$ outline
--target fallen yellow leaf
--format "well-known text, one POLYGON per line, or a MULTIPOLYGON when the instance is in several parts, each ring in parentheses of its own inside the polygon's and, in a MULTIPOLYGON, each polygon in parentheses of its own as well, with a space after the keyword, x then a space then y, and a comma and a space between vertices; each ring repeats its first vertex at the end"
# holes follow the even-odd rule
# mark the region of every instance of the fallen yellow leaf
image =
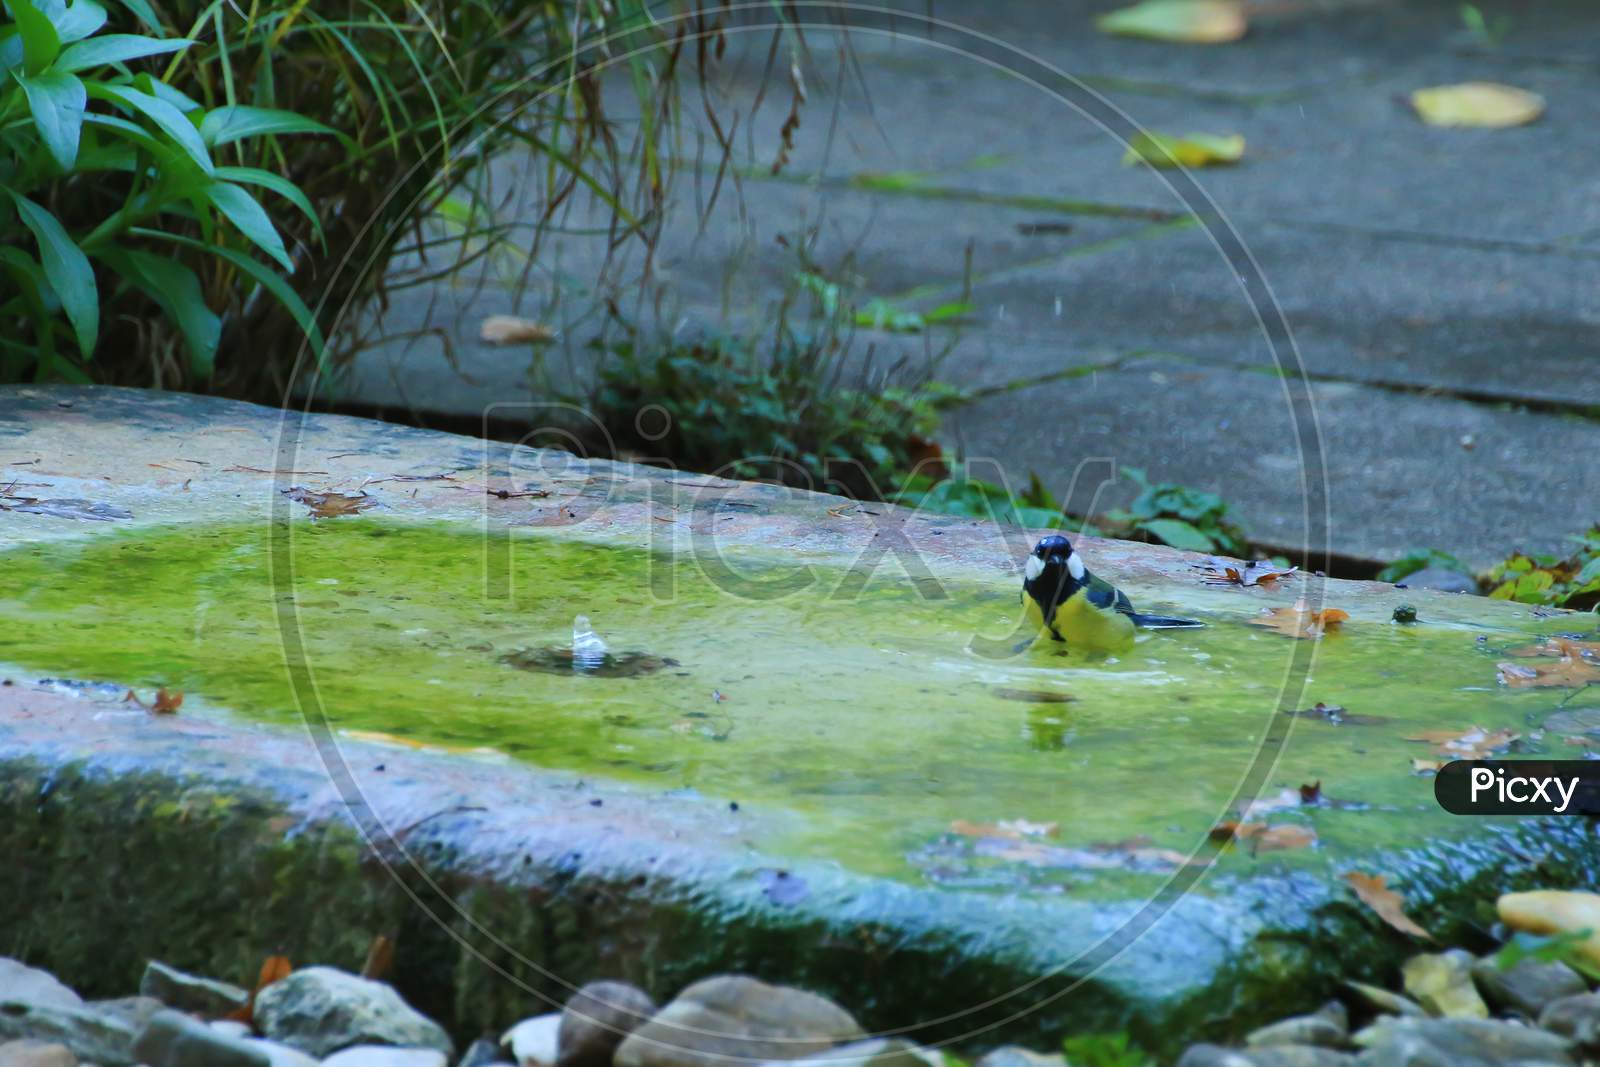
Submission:
POLYGON ((1216 164, 1230 164, 1238 162, 1243 156, 1245 145, 1244 136, 1236 134, 1226 135, 1192 132, 1181 137, 1146 130, 1135 137, 1123 157, 1124 165, 1134 165, 1144 162, 1159 168, 1187 167, 1195 168, 1216 164))
POLYGON ((1543 113, 1545 105, 1543 98, 1537 94, 1501 84, 1485 82, 1471 82, 1416 90, 1411 95, 1412 104, 1424 122, 1432 126, 1504 128, 1523 125, 1534 121, 1543 113))
POLYGON ((1293 606, 1264 609, 1259 617, 1249 620, 1252 624, 1273 629, 1288 636, 1300 639, 1318 639, 1330 630, 1337 628, 1350 617, 1347 612, 1336 608, 1328 608, 1318 611, 1310 610, 1303 599, 1297 601, 1293 606))
POLYGON ((501 345, 549 342, 555 338, 555 332, 551 327, 533 320, 511 315, 492 315, 483 320, 480 326, 480 339, 488 343, 501 345))
POLYGON ((1100 16, 1095 25, 1104 33, 1180 43, 1215 44, 1236 41, 1246 33, 1248 22, 1243 5, 1235 0, 1147 0, 1141 3, 1100 16))
POLYGON ((1510 687, 1569 687, 1576 688, 1600 683, 1600 666, 1581 658, 1565 656, 1550 665, 1503 662, 1497 664, 1497 677, 1500 684, 1510 687))

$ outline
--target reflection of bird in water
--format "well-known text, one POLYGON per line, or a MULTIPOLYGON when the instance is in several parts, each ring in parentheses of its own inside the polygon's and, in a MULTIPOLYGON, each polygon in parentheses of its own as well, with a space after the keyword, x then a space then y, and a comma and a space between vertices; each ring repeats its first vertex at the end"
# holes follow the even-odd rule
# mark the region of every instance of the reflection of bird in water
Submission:
POLYGON ((608 652, 608 647, 603 638, 593 631, 589 618, 585 615, 579 615, 574 618, 572 643, 571 648, 573 670, 592 671, 604 665, 608 652))
POLYGON ((1041 539, 1025 563, 1023 597, 1027 617, 1044 633, 1076 650, 1114 652, 1132 645, 1135 627, 1159 629, 1200 627, 1201 622, 1137 613, 1126 595, 1109 583, 1091 574, 1066 537, 1055 534, 1041 539))

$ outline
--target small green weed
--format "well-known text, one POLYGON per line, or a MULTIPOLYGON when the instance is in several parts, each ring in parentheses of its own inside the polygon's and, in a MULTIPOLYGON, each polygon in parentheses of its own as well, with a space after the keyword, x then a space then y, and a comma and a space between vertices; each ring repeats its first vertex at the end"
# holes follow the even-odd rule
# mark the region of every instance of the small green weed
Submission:
POLYGON ((1395 560, 1380 570, 1375 577, 1377 581, 1392 583, 1400 582, 1409 575, 1428 568, 1437 567, 1470 574, 1472 570, 1454 556, 1441 550, 1428 548, 1414 550, 1395 560))
POLYGON ((1494 956, 1496 966, 1502 970, 1507 970, 1526 960, 1532 959, 1541 962, 1562 962, 1587 977, 1591 982, 1600 981, 1600 969, 1585 956, 1581 947, 1593 934, 1589 929, 1584 929, 1548 936, 1541 936, 1519 932, 1494 956))
POLYGON ((1242 557, 1249 555, 1249 545, 1242 529, 1228 517, 1229 507, 1218 494, 1193 489, 1172 483, 1151 483, 1142 470, 1122 467, 1122 473, 1141 488, 1140 494, 1127 509, 1114 509, 1103 516, 1113 535, 1158 542, 1182 549, 1242 557))
POLYGON ((1063 1048, 1067 1062, 1074 1067, 1156 1067, 1156 1062, 1142 1050, 1132 1044, 1129 1035, 1124 1032, 1107 1034, 1078 1035, 1064 1039, 1063 1048))
POLYGON ((1487 579, 1492 588, 1490 597, 1534 604, 1590 610, 1600 604, 1600 525, 1596 525, 1584 534, 1570 539, 1579 546, 1572 554, 1564 558, 1548 555, 1513 554, 1489 572, 1487 579))

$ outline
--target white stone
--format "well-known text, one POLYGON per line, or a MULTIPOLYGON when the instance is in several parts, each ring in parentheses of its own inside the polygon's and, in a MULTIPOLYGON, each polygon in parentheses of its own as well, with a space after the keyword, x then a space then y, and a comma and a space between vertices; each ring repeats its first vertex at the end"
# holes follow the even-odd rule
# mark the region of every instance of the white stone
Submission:
POLYGON ((501 1039, 502 1047, 508 1048, 519 1067, 550 1067, 556 1063, 558 1050, 558 1034, 561 1017, 560 1013, 551 1013, 523 1020, 508 1030, 501 1039))
POLYGON ((436 1049, 374 1045, 358 1045, 337 1052, 323 1060, 321 1067, 447 1067, 447 1058, 436 1049))

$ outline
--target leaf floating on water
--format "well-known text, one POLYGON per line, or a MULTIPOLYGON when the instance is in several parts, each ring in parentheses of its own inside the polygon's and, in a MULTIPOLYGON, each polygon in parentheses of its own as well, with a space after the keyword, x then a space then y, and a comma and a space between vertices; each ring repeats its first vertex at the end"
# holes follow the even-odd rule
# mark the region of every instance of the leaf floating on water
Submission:
POLYGON ((1600 641, 1589 641, 1570 638, 1558 635, 1536 644, 1518 647, 1508 650, 1507 655, 1522 657, 1541 657, 1578 658, 1600 660, 1600 641))
POLYGON ((1243 842, 1249 843, 1252 854, 1256 853, 1305 848, 1314 845, 1317 839, 1313 829, 1304 825, 1289 823, 1270 825, 1266 823, 1228 820, 1217 824, 1209 833, 1210 841, 1219 845, 1243 842))
POLYGON ((1059 829, 1059 823, 1037 823, 1022 819, 999 820, 996 824, 977 824, 962 820, 954 820, 950 826, 952 832, 968 837, 989 838, 1001 838, 1013 840, 1055 836, 1059 829))
POLYGON ((1567 655, 1550 665, 1503 662, 1497 664, 1497 678, 1500 684, 1510 687, 1564 687, 1577 688, 1600 683, 1600 665, 1580 657, 1567 655))
POLYGON ((1342 706, 1329 705, 1319 701, 1313 708, 1287 712, 1290 716, 1320 720, 1333 725, 1379 725, 1389 721, 1387 717, 1352 713, 1342 706))
POLYGON ((1266 560, 1259 560, 1244 564, 1216 557, 1212 557, 1193 565, 1202 570, 1201 582, 1213 585, 1247 587, 1274 586, 1278 580, 1292 578, 1298 569, 1292 566, 1283 567, 1266 560))
POLYGON ((1539 119, 1545 108, 1545 100, 1537 94, 1502 84, 1486 82, 1469 82, 1415 90, 1411 95, 1411 103, 1424 122, 1432 126, 1502 128, 1524 125, 1539 119))
POLYGON ((1347 872, 1343 877, 1362 902, 1391 927, 1404 933, 1430 941, 1435 939, 1404 913, 1404 896, 1386 886, 1386 878, 1382 875, 1369 875, 1358 872, 1347 872))
POLYGON ((308 506, 312 520, 352 515, 378 505, 377 499, 364 493, 353 495, 330 491, 318 492, 299 487, 293 487, 282 492, 290 499, 308 506))
POLYGON ((4 510, 86 521, 109 521, 133 518, 132 512, 118 506, 76 498, 42 499, 27 497, 0 497, 0 510, 4 510), (5 500, 18 501, 8 505, 5 500))
POLYGON ((1459 759, 1482 759, 1507 746, 1520 736, 1509 730, 1489 731, 1476 726, 1463 730, 1446 729, 1427 731, 1404 738, 1405 740, 1432 744, 1436 754, 1459 759))
POLYGON ((1172 168, 1176 167, 1197 168, 1214 165, 1227 165, 1237 163, 1243 158, 1246 140, 1239 134, 1223 135, 1195 132, 1179 136, 1147 130, 1135 136, 1123 156, 1124 165, 1147 163, 1158 168, 1172 168))
POLYGON ((556 338, 556 331, 551 327, 536 321, 513 315, 498 314, 485 318, 480 325, 479 335, 481 340, 489 344, 503 345, 550 342, 556 338))
POLYGON ((1237 41, 1247 32, 1248 22, 1243 5, 1235 0, 1147 0, 1141 3, 1100 16, 1096 21, 1096 27, 1104 33, 1178 43, 1215 44, 1237 41))
POLYGON ((131 702, 153 714, 160 715, 176 714, 184 701, 183 691, 170 691, 163 687, 158 690, 154 701, 148 704, 141 700, 133 690, 129 689, 123 699, 124 702, 131 702))
POLYGON ((1031 690, 1007 687, 997 687, 992 691, 1002 699, 1039 704, 1055 704, 1073 702, 1077 698, 1067 693, 1042 690, 1031 690))
POLYGON ((1301 639, 1319 639, 1327 632, 1338 629, 1341 624, 1350 617, 1343 609, 1331 608, 1311 611, 1303 599, 1297 601, 1293 606, 1264 609, 1259 617, 1249 620, 1251 624, 1272 629, 1291 637, 1301 639))

